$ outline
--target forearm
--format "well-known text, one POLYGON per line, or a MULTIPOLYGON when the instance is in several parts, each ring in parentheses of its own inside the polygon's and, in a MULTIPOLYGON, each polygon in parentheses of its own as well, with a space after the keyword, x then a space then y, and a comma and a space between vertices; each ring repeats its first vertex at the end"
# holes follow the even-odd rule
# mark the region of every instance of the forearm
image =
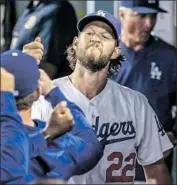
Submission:
POLYGON ((80 175, 87 172, 93 168, 97 163, 102 156, 103 152, 101 147, 99 143, 94 141, 93 136, 92 138, 92 133, 86 131, 82 131, 76 136, 69 133, 68 133, 59 138, 54 140, 51 144, 44 152, 40 154, 40 156, 47 165, 49 169, 49 172, 47 173, 47 177, 54 178, 58 178, 68 180, 71 176, 76 175, 80 175), (91 139, 88 139, 88 136, 83 136, 89 134, 91 139))
POLYGON ((159 161, 154 164, 144 167, 146 179, 146 183, 149 184, 172 184, 172 179, 168 170, 168 169, 163 160, 161 160, 159 161))
POLYGON ((148 178, 146 180, 146 184, 156 184, 154 185, 163 184, 172 184, 172 180, 169 174, 164 173, 163 175, 156 175, 156 177, 148 178))
POLYGON ((68 101, 64 95, 58 87, 56 87, 50 91, 45 97, 46 100, 51 103, 51 104, 53 108, 59 103, 62 101, 68 101))

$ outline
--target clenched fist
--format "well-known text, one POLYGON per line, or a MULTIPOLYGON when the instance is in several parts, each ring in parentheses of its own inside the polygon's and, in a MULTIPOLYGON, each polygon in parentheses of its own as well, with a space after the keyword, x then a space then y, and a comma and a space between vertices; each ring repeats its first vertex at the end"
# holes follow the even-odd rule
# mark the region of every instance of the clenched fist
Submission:
POLYGON ((40 37, 37 37, 34 41, 30 43, 23 46, 23 52, 34 57, 37 61, 38 65, 39 65, 41 60, 42 60, 44 48, 42 42, 41 44, 41 40, 40 37))
POLYGON ((52 138, 56 138, 61 136, 67 132, 71 130, 74 124, 73 116, 72 115, 69 108, 67 107, 67 103, 64 101, 62 102, 56 106, 51 114, 50 118, 49 119, 48 125, 43 132, 45 132, 45 135, 48 135, 52 138))
POLYGON ((14 77, 11 73, 7 72, 4 68, 1 67, 1 83, 0 90, 2 91, 6 91, 13 92, 15 87, 15 82, 14 77))

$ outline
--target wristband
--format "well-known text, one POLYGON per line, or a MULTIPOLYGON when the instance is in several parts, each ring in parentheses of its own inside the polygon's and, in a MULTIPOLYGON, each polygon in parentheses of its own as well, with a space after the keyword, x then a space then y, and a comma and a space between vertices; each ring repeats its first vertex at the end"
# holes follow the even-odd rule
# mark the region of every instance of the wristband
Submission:
POLYGON ((41 132, 41 133, 44 137, 47 142, 48 146, 49 145, 51 144, 53 140, 52 136, 48 134, 44 131, 41 132))

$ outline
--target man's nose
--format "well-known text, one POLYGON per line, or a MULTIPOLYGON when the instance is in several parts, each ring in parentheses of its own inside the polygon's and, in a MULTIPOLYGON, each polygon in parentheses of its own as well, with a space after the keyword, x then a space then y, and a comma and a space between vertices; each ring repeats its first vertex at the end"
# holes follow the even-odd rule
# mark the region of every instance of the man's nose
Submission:
POLYGON ((98 35, 94 34, 91 39, 91 42, 95 42, 100 43, 100 39, 98 35))

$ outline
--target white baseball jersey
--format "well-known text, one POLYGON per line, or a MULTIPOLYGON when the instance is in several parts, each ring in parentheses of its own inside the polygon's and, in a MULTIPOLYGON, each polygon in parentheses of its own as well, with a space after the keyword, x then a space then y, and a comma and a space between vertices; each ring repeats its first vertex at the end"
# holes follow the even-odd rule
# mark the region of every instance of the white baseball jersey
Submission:
MULTIPOLYGON (((107 84, 101 93, 92 99, 90 100, 75 87, 71 82, 67 76, 56 80, 54 82, 62 91, 68 100, 72 101, 82 109, 90 123, 96 131, 97 136, 100 141, 104 139, 106 144, 103 157, 94 169, 84 175, 72 177, 68 183, 85 184, 124 183, 133 182, 135 174, 135 166, 136 156, 140 165, 149 165, 163 158, 163 152, 173 147, 162 127, 159 123, 156 114, 148 103, 147 99, 140 93, 122 86, 111 80, 108 80, 107 84)), ((34 104, 32 113, 34 118, 45 120, 47 120, 52 110, 50 103, 46 101, 42 96, 37 103, 34 104)))

